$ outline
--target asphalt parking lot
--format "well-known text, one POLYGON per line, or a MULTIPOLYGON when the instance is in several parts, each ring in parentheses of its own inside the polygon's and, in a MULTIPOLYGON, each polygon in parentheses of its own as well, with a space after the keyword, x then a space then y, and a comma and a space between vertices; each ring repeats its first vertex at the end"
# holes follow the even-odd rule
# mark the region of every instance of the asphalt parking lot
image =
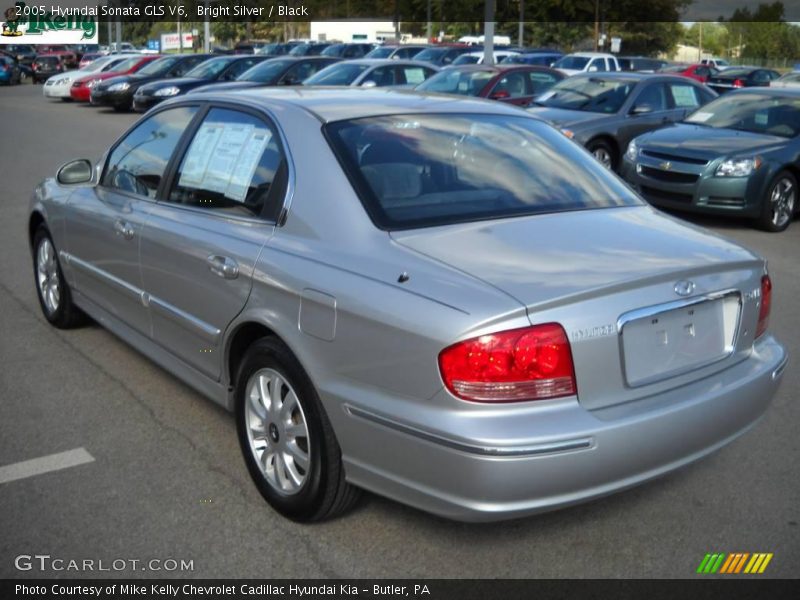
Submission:
POLYGON ((0 467, 81 448, 74 466, 4 482, 0 476, 0 577, 58 576, 329 577, 559 578, 564 577, 692 577, 706 552, 769 552, 775 555, 763 577, 797 577, 800 563, 800 435, 800 372, 796 367, 800 349, 800 219, 785 234, 765 234, 744 223, 693 219, 768 256, 775 289, 771 325, 792 356, 782 387, 763 421, 747 435, 703 461, 651 483, 596 502, 540 516, 498 524, 474 525, 449 522, 369 494, 344 519, 308 526, 291 523, 270 510, 251 483, 238 449, 233 418, 96 325, 64 333, 46 325, 37 303, 26 236, 27 202, 36 183, 70 158, 97 158, 137 117, 85 106, 44 99, 38 84, 0 88, 0 442, 0 467), (15 558, 36 553, 70 561, 161 560, 192 561, 193 571, 143 571, 140 566, 100 573, 96 571, 17 570, 15 558))

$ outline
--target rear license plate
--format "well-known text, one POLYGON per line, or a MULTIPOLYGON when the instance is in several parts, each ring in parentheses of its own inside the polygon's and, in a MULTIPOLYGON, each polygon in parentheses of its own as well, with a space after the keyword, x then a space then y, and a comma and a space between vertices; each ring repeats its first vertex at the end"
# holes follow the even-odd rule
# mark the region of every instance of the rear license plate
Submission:
POLYGON ((692 303, 659 311, 657 307, 634 312, 622 317, 623 324, 621 331, 625 377, 628 385, 633 387, 651 383, 697 369, 726 358, 733 352, 740 314, 740 297, 738 293, 732 293, 725 296, 709 300, 702 300, 692 303))

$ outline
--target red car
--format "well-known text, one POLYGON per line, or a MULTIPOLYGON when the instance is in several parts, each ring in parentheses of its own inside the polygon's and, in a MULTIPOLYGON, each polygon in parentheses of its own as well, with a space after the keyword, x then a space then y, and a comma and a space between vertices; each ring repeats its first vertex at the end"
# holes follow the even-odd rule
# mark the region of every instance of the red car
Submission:
POLYGON ((160 55, 144 55, 142 56, 135 56, 123 61, 107 72, 96 73, 82 77, 74 81, 70 90, 70 95, 73 100, 80 102, 89 102, 91 90, 94 85, 100 81, 118 76, 131 74, 136 72, 149 63, 161 57, 160 55))
POLYGON ((79 63, 79 58, 77 54, 64 45, 40 45, 36 47, 39 54, 59 55, 66 68, 77 68, 79 63))
POLYGON ((565 77, 560 71, 547 67, 515 64, 493 65, 463 65, 447 67, 418 85, 415 89, 421 91, 487 98, 521 106, 528 106, 534 98, 565 77))
POLYGON ((703 83, 707 83, 708 79, 719 73, 719 70, 712 66, 701 64, 693 64, 691 65, 675 65, 664 67, 657 72, 662 73, 666 73, 679 75, 687 77, 703 83))

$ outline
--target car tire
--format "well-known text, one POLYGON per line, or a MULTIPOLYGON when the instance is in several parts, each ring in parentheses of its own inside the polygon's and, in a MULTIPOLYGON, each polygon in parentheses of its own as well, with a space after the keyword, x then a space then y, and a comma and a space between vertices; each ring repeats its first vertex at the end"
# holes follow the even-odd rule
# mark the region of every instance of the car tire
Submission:
POLYGON ((618 160, 615 152, 609 143, 601 139, 589 141, 586 147, 589 152, 602 164, 612 171, 617 171, 618 160))
POLYGON ((761 214, 758 220, 758 226, 765 231, 774 232, 781 232, 787 229, 798 209, 798 185, 796 177, 786 169, 777 174, 768 187, 762 202, 761 214))
POLYGON ((63 275, 55 246, 47 228, 43 225, 37 229, 33 239, 33 260, 34 274, 37 294, 42 312, 47 321, 54 326, 61 329, 73 328, 83 324, 87 321, 86 315, 73 303, 70 289, 63 275))
POLYGON ((328 418, 310 379, 289 349, 275 337, 266 337, 254 343, 244 355, 237 374, 235 391, 237 432, 243 456, 249 472, 260 493, 276 511, 295 521, 310 522, 332 518, 350 509, 360 496, 360 491, 346 482, 339 446, 328 418))

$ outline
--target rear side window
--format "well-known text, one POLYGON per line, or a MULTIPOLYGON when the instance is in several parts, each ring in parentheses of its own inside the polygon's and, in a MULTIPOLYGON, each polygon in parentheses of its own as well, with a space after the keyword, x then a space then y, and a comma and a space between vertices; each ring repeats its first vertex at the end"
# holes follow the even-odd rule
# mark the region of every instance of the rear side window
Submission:
POLYGON ((207 115, 195 134, 183 158, 169 195, 169 202, 187 205, 227 214, 276 220, 283 203, 288 181, 287 164, 277 133, 272 126, 256 116, 229 109, 213 108, 207 115))
POLYGON ((669 84, 668 87, 673 104, 675 108, 696 108, 706 101, 699 97, 698 90, 695 86, 682 84, 669 84))
POLYGON ((171 157, 182 135, 196 113, 196 107, 180 107, 162 111, 143 121, 118 144, 110 155, 102 180, 102 186, 151 198, 155 197, 171 157))
POLYGON ((328 139, 375 224, 382 229, 404 229, 532 214, 642 204, 625 185, 556 130, 536 119, 512 116, 469 114, 418 114, 385 116, 333 123, 326 126, 328 139))

